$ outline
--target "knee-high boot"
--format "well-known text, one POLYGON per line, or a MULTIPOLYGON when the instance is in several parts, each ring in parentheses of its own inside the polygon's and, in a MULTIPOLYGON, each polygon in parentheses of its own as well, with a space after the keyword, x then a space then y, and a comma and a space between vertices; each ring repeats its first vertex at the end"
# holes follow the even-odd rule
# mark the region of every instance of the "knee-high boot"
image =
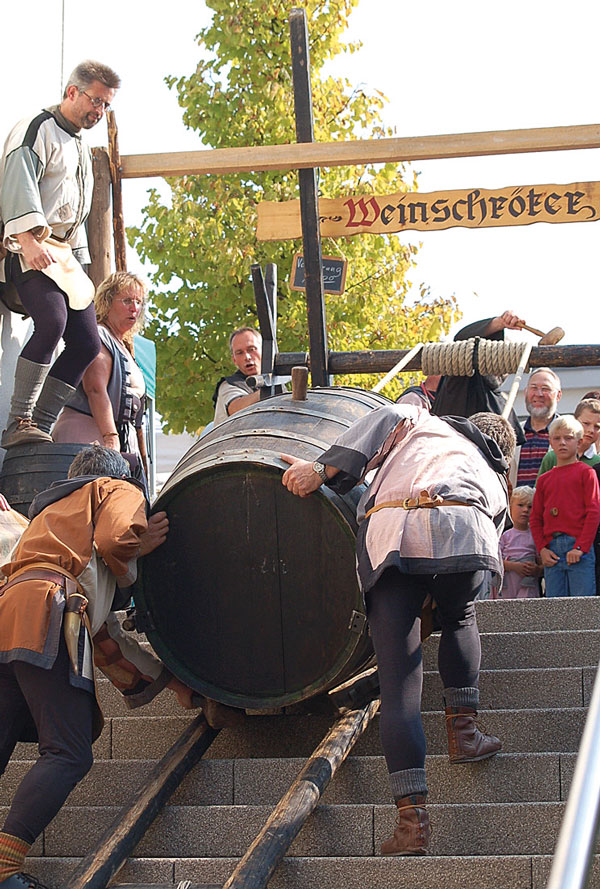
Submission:
POLYGON ((33 411, 33 422, 45 433, 49 433, 61 410, 75 391, 75 387, 49 375, 45 381, 33 411))
POLYGON ((50 366, 36 363, 20 356, 17 361, 15 372, 15 381, 6 428, 3 433, 0 445, 5 449, 16 445, 39 441, 51 441, 50 435, 40 429, 35 423, 32 417, 35 404, 48 373, 50 366))

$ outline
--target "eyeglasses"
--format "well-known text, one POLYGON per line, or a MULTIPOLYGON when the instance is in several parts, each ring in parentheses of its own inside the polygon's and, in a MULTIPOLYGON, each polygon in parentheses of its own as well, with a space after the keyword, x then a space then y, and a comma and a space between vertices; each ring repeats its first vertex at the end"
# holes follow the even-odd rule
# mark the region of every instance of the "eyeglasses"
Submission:
POLYGON ((100 108, 103 112, 111 110, 111 104, 105 101, 98 97, 94 97, 89 95, 85 90, 79 90, 79 92, 86 96, 92 105, 96 109, 100 108))
POLYGON ((136 308, 143 308, 145 304, 145 300, 138 298, 127 297, 125 298, 118 298, 112 301, 117 302, 121 302, 126 307, 131 309, 135 304, 136 308))
POLYGON ((530 392, 534 392, 546 396, 553 394, 558 390, 547 386, 542 386, 528 385, 526 389, 530 392))

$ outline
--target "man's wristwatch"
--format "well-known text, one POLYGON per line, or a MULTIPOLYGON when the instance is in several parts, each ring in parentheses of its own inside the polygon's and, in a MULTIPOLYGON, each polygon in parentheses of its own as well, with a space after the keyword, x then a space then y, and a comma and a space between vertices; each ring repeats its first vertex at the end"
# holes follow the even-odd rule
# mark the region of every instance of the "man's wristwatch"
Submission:
POLYGON ((312 464, 312 468, 314 472, 318 475, 322 483, 325 483, 329 481, 326 471, 326 465, 318 461, 314 461, 312 464))

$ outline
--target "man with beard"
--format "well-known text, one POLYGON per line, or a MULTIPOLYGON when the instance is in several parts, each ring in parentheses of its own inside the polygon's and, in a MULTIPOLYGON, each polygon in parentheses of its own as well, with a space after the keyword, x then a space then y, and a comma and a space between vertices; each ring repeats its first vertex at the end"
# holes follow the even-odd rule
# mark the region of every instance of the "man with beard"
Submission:
POLYGON ((562 394, 560 379, 554 371, 547 367, 541 367, 533 371, 530 375, 525 392, 525 405, 529 416, 524 425, 524 431, 526 440, 515 454, 515 464, 517 468, 516 486, 520 487, 524 485, 535 486, 538 473, 543 459, 549 448, 549 426, 557 415, 556 408, 562 394))

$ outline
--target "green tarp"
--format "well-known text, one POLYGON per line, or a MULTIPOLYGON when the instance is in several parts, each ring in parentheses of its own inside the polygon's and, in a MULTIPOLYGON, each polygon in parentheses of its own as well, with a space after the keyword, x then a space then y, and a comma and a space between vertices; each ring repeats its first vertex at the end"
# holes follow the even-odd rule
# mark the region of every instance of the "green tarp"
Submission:
POLYGON ((135 359, 143 374, 145 382, 147 396, 154 400, 156 396, 156 348, 154 342, 140 335, 135 334, 134 339, 135 359))

